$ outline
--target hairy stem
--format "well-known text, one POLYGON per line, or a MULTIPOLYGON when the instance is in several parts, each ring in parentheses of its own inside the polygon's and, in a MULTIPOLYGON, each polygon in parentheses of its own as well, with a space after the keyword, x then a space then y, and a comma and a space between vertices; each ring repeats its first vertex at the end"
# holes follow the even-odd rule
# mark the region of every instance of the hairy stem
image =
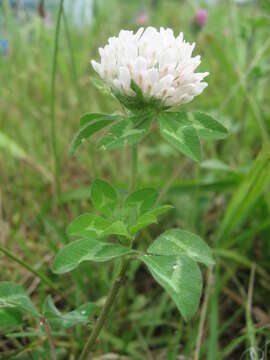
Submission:
MULTIPOLYGON (((121 266, 119 273, 117 277, 114 281, 107 298, 95 325, 89 337, 79 358, 79 360, 86 360, 88 355, 95 343, 108 317, 113 304, 114 304, 117 295, 122 284, 124 280, 125 276, 130 260, 129 258, 123 260, 121 266)), ((132 149, 131 174, 129 192, 131 192, 135 189, 136 183, 137 172, 138 162, 138 150, 136 145, 132 149)))

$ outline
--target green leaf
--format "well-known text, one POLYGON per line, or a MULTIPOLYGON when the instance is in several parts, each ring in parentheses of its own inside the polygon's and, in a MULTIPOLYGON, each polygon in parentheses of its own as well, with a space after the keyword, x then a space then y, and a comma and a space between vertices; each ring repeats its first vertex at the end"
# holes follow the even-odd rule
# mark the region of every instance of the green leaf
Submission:
POLYGON ((99 241, 95 239, 91 239, 87 238, 74 241, 63 248, 56 256, 53 265, 53 273, 65 273, 70 271, 74 269, 81 263, 85 261, 105 262, 115 258, 134 253, 134 251, 127 247, 120 245, 111 243, 107 243, 99 241))
POLYGON ((98 144, 98 148, 102 148, 104 150, 114 150, 120 148, 124 146, 125 138, 124 140, 123 134, 128 130, 129 126, 127 119, 125 119, 114 124, 109 128, 107 133, 99 140, 98 144))
POLYGON ((140 142, 145 136, 150 127, 152 120, 151 116, 145 118, 145 119, 141 116, 132 116, 134 117, 127 118, 113 125, 108 129, 108 133, 100 139, 98 143, 98 147, 104 150, 114 150, 122 148, 126 146, 131 146, 136 144, 140 142))
POLYGON ((94 121, 95 120, 106 120, 115 121, 121 119, 123 116, 120 114, 110 114, 112 115, 97 113, 86 113, 82 115, 80 119, 80 127, 83 127, 88 124, 94 121))
POLYGON ((140 216, 139 217, 134 225, 129 228, 129 232, 133 235, 135 234, 143 228, 144 228, 150 225, 150 224, 157 223, 157 218, 152 214, 146 213, 140 216))
POLYGON ((116 191, 109 183, 99 179, 98 179, 93 182, 93 183, 91 187, 91 199, 95 208, 104 213, 105 215, 110 216, 115 210, 117 206, 118 199, 117 198, 117 193, 116 191))
POLYGON ((120 116, 110 115, 104 115, 100 116, 101 114, 88 114, 83 116, 81 120, 81 124, 83 124, 80 128, 80 129, 75 135, 70 146, 70 154, 74 154, 79 145, 83 142, 82 141, 87 139, 97 132, 109 125, 116 120, 120 116))
POLYGON ((106 228, 110 225, 110 224, 111 223, 102 217, 94 214, 88 213, 84 214, 83 214, 74 220, 67 228, 67 234, 71 236, 75 235, 86 236, 96 235, 97 237, 101 235, 106 228))
POLYGON ((187 118, 187 114, 182 112, 178 113, 172 112, 165 113, 161 113, 159 117, 160 128, 161 134, 166 141, 170 144, 174 146, 177 150, 181 152, 195 161, 200 161, 201 157, 201 153, 200 144, 199 138, 195 128, 193 127, 191 122, 187 118))
POLYGON ((155 205, 157 193, 154 189, 142 189, 148 191, 143 191, 139 190, 139 191, 132 194, 132 198, 127 201, 128 205, 126 203, 126 214, 128 215, 128 219, 130 224, 129 229, 130 234, 134 235, 135 234, 142 229, 152 224, 157 223, 157 218, 168 211, 173 207, 169 205, 162 206, 155 208, 150 208, 155 205), (144 197, 143 195, 149 195, 147 196, 144 197))
POLYGON ((160 217, 158 216, 162 215, 167 212, 174 208, 174 206, 170 205, 164 205, 160 206, 151 210, 149 213, 150 214, 154 215, 156 217, 160 217))
POLYGON ((199 135, 202 139, 211 140, 222 139, 226 137, 228 133, 227 129, 220 123, 211 116, 207 114, 199 112, 192 112, 188 114, 192 115, 195 128, 197 129, 199 135))
POLYGON ((126 226, 123 222, 119 220, 112 223, 100 216, 91 213, 87 213, 80 216, 71 223, 67 228, 67 232, 69 236, 75 235, 80 236, 86 238, 90 237, 94 238, 99 237, 104 237, 110 235, 117 235, 121 236, 130 237, 126 226))
POLYGON ((161 121, 163 123, 169 123, 174 132, 176 132, 178 128, 186 126, 192 126, 192 122, 190 121, 188 117, 188 113, 183 111, 179 111, 181 112, 163 112, 159 114, 159 121, 161 121))
POLYGON ((211 250, 207 244, 198 236, 190 232, 178 229, 173 229, 166 231, 162 234, 152 243, 148 249, 148 253, 152 254, 161 255, 176 255, 183 254, 191 258, 195 261, 200 262, 210 267, 214 265, 214 261, 211 250))
POLYGON ((57 309, 52 300, 51 296, 48 296, 45 300, 43 306, 43 314, 49 322, 53 329, 65 328, 69 328, 78 324, 84 324, 89 322, 89 317, 95 313, 97 306, 93 303, 86 303, 77 308, 77 309, 67 313, 63 314, 57 309))
POLYGON ((175 256, 156 256, 146 255, 140 258, 146 265, 154 278, 167 292, 174 301, 178 309, 186 321, 190 319, 197 310, 202 288, 202 283, 200 271, 196 263, 190 258, 182 254, 175 256))
POLYGON ((16 327, 20 326, 23 320, 22 315, 22 313, 18 310, 14 308, 0 308, 0 329, 2 329, 10 327, 16 327))
POLYGON ((114 235, 123 236, 129 238, 130 238, 130 235, 128 231, 127 227, 122 221, 118 220, 117 220, 106 228, 102 234, 103 237, 110 235, 114 235))
POLYGON ((39 317, 39 314, 35 308, 27 294, 23 288, 19 285, 15 283, 11 282, 0 282, 0 307, 9 308, 16 308, 26 312, 30 314, 35 317, 39 317))
POLYGON ((125 203, 125 207, 136 207, 138 211, 138 215, 141 215, 147 212, 153 208, 155 204, 158 197, 158 194, 156 190, 151 188, 145 188, 134 192, 129 195, 126 199, 125 203))

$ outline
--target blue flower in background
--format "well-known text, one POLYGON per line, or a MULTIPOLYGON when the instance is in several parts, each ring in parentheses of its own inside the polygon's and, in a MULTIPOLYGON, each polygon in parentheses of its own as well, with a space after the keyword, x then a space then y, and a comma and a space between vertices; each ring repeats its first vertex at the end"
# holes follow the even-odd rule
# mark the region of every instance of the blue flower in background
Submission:
POLYGON ((9 48, 9 44, 7 40, 5 39, 1 39, 0 37, 0 54, 3 55, 7 55, 9 48))

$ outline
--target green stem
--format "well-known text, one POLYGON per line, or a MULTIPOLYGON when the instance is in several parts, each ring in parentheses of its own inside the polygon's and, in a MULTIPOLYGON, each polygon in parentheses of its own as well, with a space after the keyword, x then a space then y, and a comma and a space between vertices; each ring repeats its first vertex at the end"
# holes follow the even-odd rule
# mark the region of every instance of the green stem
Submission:
POLYGON ((70 33, 68 21, 65 11, 63 9, 63 16, 65 33, 69 50, 71 63, 71 66, 73 78, 74 83, 76 88, 78 101, 80 106, 80 99, 81 99, 79 86, 77 73, 73 49, 73 47, 71 35, 70 33))
POLYGON ((97 321, 91 333, 79 358, 79 360, 85 360, 90 352, 98 337, 100 332, 102 329, 107 319, 111 309, 125 276, 129 263, 130 259, 125 259, 122 263, 120 271, 118 277, 114 281, 103 308, 97 321))
POLYGON ((59 45, 59 40, 60 28, 61 18, 63 11, 63 6, 64 0, 60 0, 57 18, 55 34, 54 47, 53 57, 52 74, 51 82, 50 103, 51 133, 53 153, 55 175, 56 189, 58 204, 59 206, 61 195, 61 185, 59 173, 59 161, 57 149, 56 131, 55 120, 55 81, 56 77, 57 57, 59 45))
POLYGON ((136 182, 138 165, 138 150, 137 145, 135 145, 132 147, 132 151, 131 168, 131 174, 129 191, 130 193, 134 191, 136 186, 136 182))
POLYGON ((37 276, 39 279, 45 283, 51 288, 55 290, 56 290, 56 288, 55 286, 46 276, 39 272, 35 270, 30 266, 27 264, 22 260, 8 250, 0 246, 0 252, 1 252, 14 261, 19 264, 30 272, 37 276))
MULTIPOLYGON (((98 319, 89 337, 79 358, 79 360, 86 360, 88 355, 95 343, 108 317, 113 304, 114 304, 115 300, 121 286, 124 281, 125 275, 129 264, 131 260, 128 258, 122 261, 121 267, 119 273, 117 277, 114 281, 107 298, 103 308, 102 309, 98 319)), ((129 190, 130 192, 134 190, 136 185, 137 169, 138 165, 138 150, 136 145, 132 149, 131 175, 130 181, 130 185, 129 190)))

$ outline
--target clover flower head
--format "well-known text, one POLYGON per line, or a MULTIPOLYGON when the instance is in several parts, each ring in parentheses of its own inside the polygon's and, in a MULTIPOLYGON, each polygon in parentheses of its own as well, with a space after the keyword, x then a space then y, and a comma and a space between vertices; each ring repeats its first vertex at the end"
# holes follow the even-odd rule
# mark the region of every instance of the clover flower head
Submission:
POLYGON ((194 20, 196 24, 199 28, 201 28, 205 26, 208 20, 208 12, 204 9, 200 9, 196 11, 194 18, 194 20))
POLYGON ((104 48, 99 48, 99 53, 101 58, 101 62, 91 61, 93 68, 110 87, 119 100, 123 102, 127 107, 131 104, 138 107, 146 105, 165 109, 174 106, 184 104, 189 102, 196 96, 200 94, 207 87, 207 83, 202 81, 209 73, 196 73, 195 71, 201 62, 200 56, 191 57, 195 45, 184 41, 182 32, 175 38, 172 28, 165 29, 161 27, 159 31, 153 27, 147 27, 146 29, 140 28, 135 34, 133 31, 121 30, 118 37, 113 37, 109 38, 108 43, 104 48))
POLYGON ((149 19, 148 13, 146 12, 141 12, 136 18, 136 23, 141 26, 142 26, 148 23, 149 19))

